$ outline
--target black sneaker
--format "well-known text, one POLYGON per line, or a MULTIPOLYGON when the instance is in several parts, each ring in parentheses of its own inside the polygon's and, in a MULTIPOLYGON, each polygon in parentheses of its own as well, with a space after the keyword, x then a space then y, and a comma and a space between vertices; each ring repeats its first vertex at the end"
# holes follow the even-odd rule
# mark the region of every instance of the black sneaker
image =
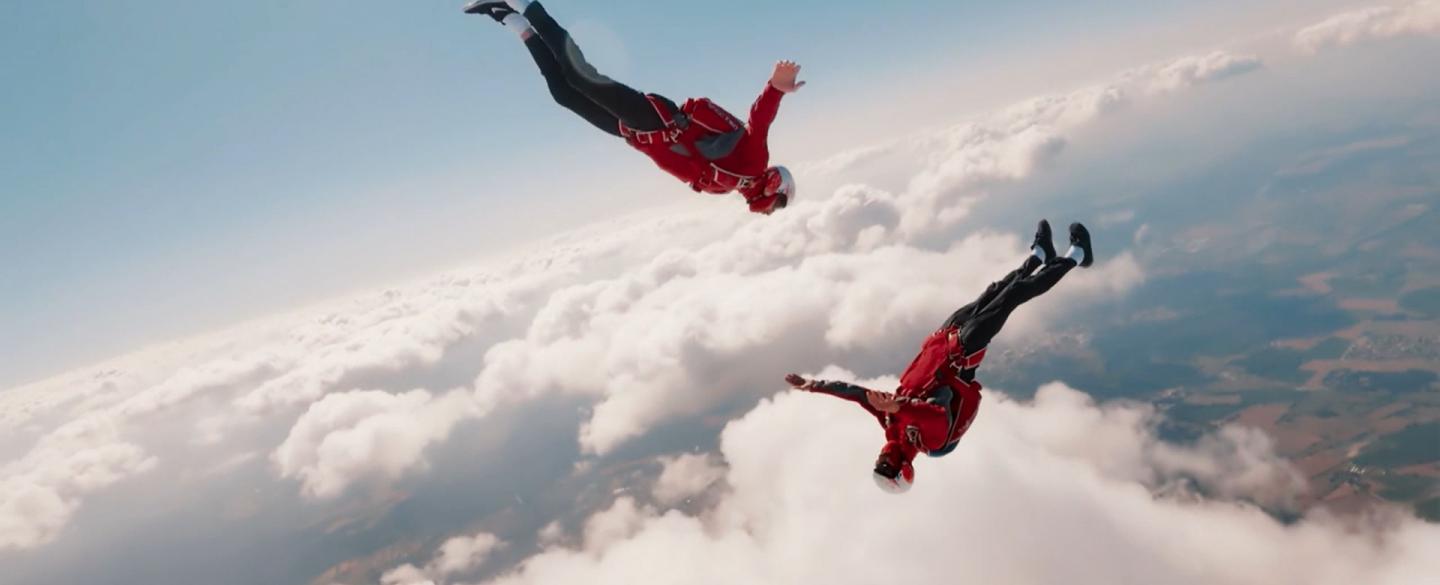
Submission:
POLYGON ((1092 248, 1090 235, 1087 229, 1081 224, 1077 222, 1071 224, 1069 228, 1070 232, 1070 242, 1071 246, 1081 249, 1084 253, 1084 259, 1079 264, 1080 267, 1088 267, 1093 264, 1094 256, 1092 248))
POLYGON ((504 17, 516 12, 503 0, 473 0, 463 8, 463 12, 467 14, 481 14, 488 15, 497 22, 503 22, 504 17))
POLYGON ((1056 251, 1053 245, 1052 238, 1052 230, 1047 220, 1043 219, 1038 223, 1031 249, 1039 248, 1043 253, 1046 262, 1053 261, 1056 257, 1056 251))

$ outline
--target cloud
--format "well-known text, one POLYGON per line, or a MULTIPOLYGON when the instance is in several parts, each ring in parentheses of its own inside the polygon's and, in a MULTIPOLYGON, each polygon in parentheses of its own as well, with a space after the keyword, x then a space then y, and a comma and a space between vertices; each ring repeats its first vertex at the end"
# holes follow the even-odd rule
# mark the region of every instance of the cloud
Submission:
POLYGON ((1407 36, 1431 36, 1440 34, 1440 2, 1433 0, 1422 0, 1398 6, 1376 6, 1337 14, 1323 21, 1299 30, 1294 37, 1294 44, 1303 51, 1313 53, 1327 48, 1340 47, 1407 36))
POLYGON ((1107 83, 1059 94, 1030 99, 974 122, 959 125, 916 141, 915 149, 926 153, 927 163, 910 181, 906 189, 897 197, 902 216, 901 232, 909 238, 922 237, 950 227, 968 215, 971 207, 985 197, 989 188, 1026 178, 1058 156, 1069 142, 1068 134, 1075 129, 1121 107, 1127 99, 1125 87, 1107 83))
MULTIPOLYGON (((455 344, 488 335, 504 335, 511 322, 527 323, 535 304, 562 283, 577 280, 599 257, 625 261, 628 253, 646 257, 655 245, 633 231, 618 239, 610 221, 550 239, 533 250, 474 269, 455 271, 373 293, 335 300, 196 338, 154 347, 70 373, 0 392, 0 434, 10 446, 34 440, 29 452, 6 466, 4 510, 5 541, 26 546, 52 541, 83 497, 104 485, 78 487, 64 481, 26 482, 30 470, 57 461, 92 462, 101 453, 120 476, 151 468, 165 453, 148 453, 133 437, 154 421, 172 425, 173 416, 157 419, 158 414, 183 408, 194 431, 190 447, 215 447, 238 425, 304 413, 272 458, 281 476, 301 478, 303 491, 312 497, 333 496, 358 479, 387 480, 423 466, 424 447, 444 439, 455 423, 479 415, 464 392, 432 397, 429 392, 397 394, 353 391, 315 408, 314 401, 374 374, 436 365, 455 344), (77 423, 42 432, 54 420, 102 421, 105 433, 84 444, 68 436, 77 423), (206 405, 228 401, 239 408, 211 408, 206 405)), ((645 224, 677 234, 665 244, 684 243, 687 234, 707 232, 684 218, 666 217, 645 224)), ((169 454, 179 455, 182 445, 157 445, 169 454)))
POLYGON ((392 394, 380 391, 356 391, 330 394, 311 405, 295 424, 285 440, 271 456, 282 477, 300 479, 304 495, 319 498, 335 497, 353 482, 366 478, 393 479, 420 464, 425 447, 447 437, 456 422, 473 415, 471 402, 465 392, 452 392, 436 398, 422 389, 399 394, 392 394))
POLYGON ((381 585, 436 585, 436 582, 427 575, 422 569, 409 564, 405 564, 390 570, 383 574, 380 581, 381 585))
POLYGON ((1151 239, 1151 228, 1149 223, 1143 223, 1135 231, 1132 237, 1132 243, 1137 246, 1147 245, 1151 239))
POLYGON ((120 440, 116 422, 105 416, 90 416, 66 424, 45 437, 24 457, 0 467, 0 550, 32 548, 52 541, 80 506, 83 497, 130 477, 153 469, 158 461, 136 445, 120 440))
POLYGON ((559 544, 565 539, 565 532, 563 527, 558 520, 547 524, 538 531, 536 537, 537 545, 543 547, 547 547, 559 544))
POLYGON ((1152 92, 1170 92, 1189 87, 1237 76, 1259 69, 1262 65, 1261 59, 1253 55, 1238 55, 1222 51, 1216 51, 1208 54, 1185 57, 1156 68, 1152 71, 1148 89, 1152 92))
POLYGON ((271 354, 283 356, 284 364, 271 370, 279 372, 236 400, 236 405, 249 412, 261 412, 280 406, 303 404, 322 396, 348 375, 365 370, 397 370, 409 365, 435 364, 448 346, 475 333, 477 325, 491 318, 507 315, 519 297, 540 287, 554 272, 532 275, 513 274, 505 281, 486 280, 478 283, 466 277, 443 278, 416 286, 386 290, 379 294, 350 301, 349 306, 332 307, 289 333, 279 352, 269 347, 271 354))
POLYGON ((1431 552, 1440 542, 1440 528, 1388 511, 1350 523, 1317 512, 1288 525, 1235 498, 1290 488, 1288 468, 1262 443, 1224 433, 1206 439, 1226 447, 1163 445, 1155 435, 1153 410, 1137 405, 1097 405, 1086 396, 1056 383, 1041 389, 1033 403, 1018 403, 991 392, 960 449, 945 458, 921 460, 916 487, 903 497, 880 493, 864 476, 882 437, 870 418, 851 405, 828 397, 791 392, 766 401, 725 428, 721 447, 731 490, 711 507, 695 514, 626 508, 628 536, 574 549, 548 548, 488 583, 507 585, 589 582, 707 583, 837 583, 984 581, 1006 583, 1266 583, 1275 582, 1404 584, 1422 582, 1440 568, 1431 552), (1184 477, 1223 484, 1230 473, 1266 479, 1209 496, 1163 489, 1184 477))
POLYGON ((495 550, 505 546, 505 543, 493 534, 486 532, 480 532, 473 535, 458 536, 446 540, 435 553, 431 561, 422 568, 411 564, 397 566, 382 574, 380 581, 381 585, 436 585, 448 582, 452 576, 478 570, 495 550))
POLYGON ((1302 154, 1296 162, 1275 172, 1278 177, 1309 176, 1325 172, 1336 165, 1353 159, 1357 156, 1401 149, 1410 145, 1412 141, 1409 137, 1401 135, 1381 138, 1374 138, 1355 141, 1344 145, 1326 148, 1302 154))
POLYGON ((948 229, 969 215, 971 207, 987 197, 992 188, 1028 178, 1054 161, 1070 144, 1076 132, 1101 119, 1123 109, 1137 99, 1171 93, 1199 85, 1217 82, 1261 69, 1263 62, 1259 56, 1216 51, 1126 70, 1105 81, 1069 91, 1029 99, 987 115, 920 136, 852 149, 805 167, 808 172, 839 176, 880 158, 894 160, 914 159, 925 161, 917 173, 913 173, 905 189, 896 194, 896 206, 901 217, 900 232, 912 241, 948 229))
POLYGON ((1158 441, 1154 435, 1160 419, 1150 405, 1127 403, 1096 405, 1089 396, 1057 383, 1041 387, 1031 407, 1023 410, 1005 409, 1003 413, 1012 417, 1008 424, 1028 441, 1043 445, 1053 454, 1082 459, 1109 477, 1133 481, 1154 489, 1187 489, 1194 486, 1225 499, 1244 498, 1279 508, 1292 504, 1291 498, 1305 489, 1303 478, 1273 451, 1273 444, 1264 433, 1248 427, 1227 426, 1185 448, 1158 441))
POLYGON ((707 454, 688 453, 675 457, 661 457, 662 471, 656 481, 652 493, 657 501, 666 505, 674 505, 700 494, 724 477, 725 470, 713 456, 707 454))
MULTIPOLYGON (((526 309, 550 293, 559 283, 571 281, 598 257, 613 256, 620 241, 612 234, 579 231, 539 243, 540 250, 500 259, 477 268, 451 272, 365 294, 333 300, 196 338, 158 346, 87 368, 0 393, 0 421, 16 428, 45 415, 106 412, 123 419, 137 419, 202 397, 231 399, 246 416, 264 415, 307 404, 332 391, 359 375, 435 365, 454 344, 485 333, 484 328, 503 328, 505 318, 526 319, 526 309), (583 247, 572 239, 585 236, 583 247)), ((668 219, 654 223, 678 231, 685 220, 668 219)), ((649 249, 647 243, 631 241, 628 234, 624 244, 636 247, 641 255, 649 249)), ((592 229, 611 227, 606 221, 592 229)))
POLYGON ((583 534, 583 548, 592 551, 601 551, 613 544, 631 537, 642 525, 643 521, 655 513, 653 509, 639 505, 632 497, 623 496, 616 499, 610 507, 591 516, 585 523, 583 534))
MULTIPOLYGON (((295 313, 253 322, 200 338, 159 346, 95 366, 0 393, 0 432, 9 446, 35 442, 19 459, 5 464, 0 487, 0 547, 28 548, 53 541, 87 495, 156 466, 165 453, 143 447, 136 438, 155 415, 184 406, 236 397, 241 409, 226 409, 194 419, 196 444, 216 444, 234 424, 290 404, 304 406, 355 373, 433 363, 451 343, 473 332, 473 327, 524 303, 522 297, 539 287, 539 278, 522 262, 472 276, 443 275, 417 285, 328 303, 295 313), (46 422, 72 420, 44 433, 46 422)), ((444 438, 455 421, 469 414, 470 405, 453 395, 421 408, 422 394, 386 402, 372 399, 365 420, 320 420, 343 404, 355 413, 363 404, 352 395, 323 406, 302 423, 278 455, 282 475, 301 477, 308 495, 332 495, 359 477, 390 478, 419 466, 424 446, 444 438)), ((540 276, 554 278, 568 273, 563 251, 545 256, 553 270, 540 276)), ((159 445, 173 455, 181 446, 159 445)), ((173 425, 171 417, 157 421, 173 425)))
POLYGON ((1135 219, 1137 213, 1132 209, 1121 209, 1101 214, 1098 218, 1098 226, 1106 228, 1120 226, 1130 223, 1135 219))
POLYGON ((478 568, 495 549, 504 544, 493 534, 483 532, 470 536, 462 536, 449 539, 441 547, 437 555, 431 564, 433 573, 440 575, 450 575, 478 568))

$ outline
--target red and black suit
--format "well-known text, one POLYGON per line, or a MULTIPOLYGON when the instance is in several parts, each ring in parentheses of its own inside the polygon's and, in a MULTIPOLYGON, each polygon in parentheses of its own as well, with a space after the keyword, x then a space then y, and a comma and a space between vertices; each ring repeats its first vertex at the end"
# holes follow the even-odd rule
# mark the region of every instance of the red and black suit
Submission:
POLYGON ((588 63, 568 32, 537 2, 532 2, 523 14, 537 32, 524 42, 539 68, 555 101, 605 132, 625 140, 632 147, 651 158, 658 166, 700 193, 723 194, 734 191, 742 194, 752 211, 769 209, 776 196, 765 194, 764 176, 769 164, 768 131, 777 114, 783 93, 767 83, 752 107, 748 121, 743 122, 707 98, 690 98, 681 107, 662 95, 643 93, 603 75, 588 63))
POLYGON ((1077 264, 1071 258, 1059 258, 1043 264, 1036 256, 1029 256, 1022 266, 991 285, 973 302, 959 309, 923 342, 919 353, 902 375, 896 393, 899 411, 886 414, 872 407, 866 397, 867 388, 843 382, 816 380, 806 389, 833 395, 856 403, 876 417, 887 435, 886 455, 896 457, 896 464, 907 464, 920 452, 939 458, 953 450, 974 420, 981 400, 981 385, 975 379, 974 374, 991 340, 1001 329, 1011 313, 1022 304, 1049 290, 1077 264))

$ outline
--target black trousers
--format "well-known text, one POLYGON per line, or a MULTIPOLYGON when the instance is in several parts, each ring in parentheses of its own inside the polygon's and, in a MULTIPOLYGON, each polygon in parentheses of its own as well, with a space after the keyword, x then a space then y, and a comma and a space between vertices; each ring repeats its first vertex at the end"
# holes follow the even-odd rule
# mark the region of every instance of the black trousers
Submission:
POLYGON ((537 33, 524 41, 546 81, 549 91, 557 103, 575 113, 599 129, 617 137, 621 136, 619 129, 620 122, 633 129, 647 131, 663 129, 664 124, 645 94, 601 74, 588 62, 568 32, 553 19, 539 2, 532 2, 523 14, 537 33))
POLYGON ((967 353, 972 353, 986 347, 1003 326, 1012 312, 1022 304, 1050 290, 1067 273, 1078 264, 1070 258, 1057 258, 1045 264, 1033 255, 1027 257, 1022 266, 991 285, 973 302, 955 311, 946 322, 945 326, 958 328, 961 342, 967 353))

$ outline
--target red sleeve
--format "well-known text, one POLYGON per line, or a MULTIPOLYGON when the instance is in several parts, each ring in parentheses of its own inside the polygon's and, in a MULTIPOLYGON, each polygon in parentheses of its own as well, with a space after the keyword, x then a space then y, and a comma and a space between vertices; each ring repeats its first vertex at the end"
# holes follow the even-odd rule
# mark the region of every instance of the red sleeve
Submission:
POLYGON ((769 128, 777 115, 780 103, 784 93, 775 88, 767 82, 764 89, 752 106, 750 113, 748 124, 749 133, 753 136, 767 140, 769 128))

